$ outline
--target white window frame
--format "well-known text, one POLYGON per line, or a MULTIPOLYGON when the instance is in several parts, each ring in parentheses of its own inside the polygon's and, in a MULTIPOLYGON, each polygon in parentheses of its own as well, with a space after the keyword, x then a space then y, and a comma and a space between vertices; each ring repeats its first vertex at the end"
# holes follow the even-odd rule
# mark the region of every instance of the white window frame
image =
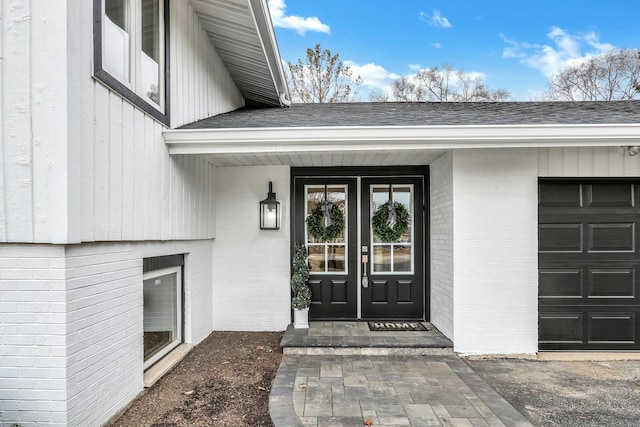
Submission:
POLYGON ((390 184, 372 184, 369 189, 370 193, 369 222, 370 233, 371 251, 370 261, 371 263, 371 276, 380 275, 387 275, 391 274, 398 275, 411 275, 415 274, 414 256, 415 246, 415 227, 413 211, 414 211, 415 198, 414 196, 415 188, 414 184, 393 184, 391 189, 398 187, 409 187, 410 191, 409 195, 411 203, 410 215, 411 243, 384 243, 380 242, 374 243, 374 239, 372 221, 373 216, 375 212, 373 207, 374 199, 374 188, 388 189, 390 184), (390 261, 391 271, 374 271, 375 267, 375 247, 389 246, 391 250, 390 261), (410 247, 410 271, 395 271, 394 254, 394 250, 396 246, 403 247, 410 247))
POLYGON ((143 274, 143 284, 144 281, 158 277, 175 274, 176 286, 176 336, 174 340, 148 359, 143 361, 143 366, 145 370, 152 366, 181 344, 183 343, 183 319, 184 315, 183 304, 183 291, 182 270, 182 266, 176 266, 155 270, 149 271, 143 274))
POLYGON ((168 104, 167 66, 168 50, 168 11, 169 3, 165 0, 159 0, 159 15, 160 20, 159 31, 159 64, 158 85, 159 95, 157 103, 148 96, 142 85, 142 62, 144 53, 142 49, 142 0, 127 0, 127 16, 129 27, 129 78, 127 79, 115 70, 111 69, 104 59, 106 42, 105 31, 107 18, 105 11, 105 0, 94 0, 94 21, 99 22, 99 28, 94 28, 94 76, 122 95, 137 106, 165 124, 169 125, 168 104))
POLYGON ((314 247, 323 247, 324 249, 325 270, 321 272, 318 271, 310 272, 315 275, 337 275, 348 276, 349 272, 349 243, 348 238, 349 234, 348 207, 348 203, 349 191, 348 184, 329 184, 329 186, 343 189, 345 197, 344 205, 346 213, 345 215, 344 236, 344 243, 334 243, 330 242, 312 243, 308 241, 309 233, 306 221, 307 216, 306 211, 308 200, 309 188, 316 188, 325 184, 309 184, 304 186, 305 214, 305 223, 304 227, 305 233, 305 244, 307 248, 314 247), (328 271, 328 250, 329 246, 344 246, 345 260, 345 271, 328 271))

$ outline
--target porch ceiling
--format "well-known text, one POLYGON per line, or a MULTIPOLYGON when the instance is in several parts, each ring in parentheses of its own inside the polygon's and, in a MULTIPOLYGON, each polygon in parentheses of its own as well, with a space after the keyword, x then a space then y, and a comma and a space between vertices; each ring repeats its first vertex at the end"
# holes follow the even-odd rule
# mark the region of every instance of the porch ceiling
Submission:
POLYGON ((282 98, 289 99, 288 92, 275 36, 265 0, 189 0, 208 36, 248 105, 263 106, 282 106, 282 98))
POLYGON ((217 166, 250 166, 273 165, 288 165, 294 167, 335 167, 372 166, 427 165, 431 163, 445 152, 445 150, 410 150, 404 151, 382 150, 365 152, 359 151, 331 152, 271 153, 267 154, 263 153, 227 154, 213 155, 201 155, 208 161, 217 166))

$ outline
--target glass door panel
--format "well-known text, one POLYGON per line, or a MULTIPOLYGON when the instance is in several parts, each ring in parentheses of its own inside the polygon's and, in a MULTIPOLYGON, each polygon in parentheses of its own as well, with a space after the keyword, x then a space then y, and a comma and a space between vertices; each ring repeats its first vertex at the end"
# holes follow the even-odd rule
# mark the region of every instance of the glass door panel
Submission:
MULTIPOLYGON (((334 206, 341 210, 343 217, 347 218, 349 214, 347 206, 347 185, 306 185, 305 190, 305 243, 309 252, 309 260, 312 273, 348 273, 347 263, 348 247, 348 222, 345 220, 345 226, 337 237, 329 241, 324 241, 313 236, 306 223, 307 217, 312 214, 317 205, 328 201, 327 209, 331 210, 334 206)), ((322 218, 324 227, 331 226, 329 213, 322 218)))
POLYGON ((413 215, 410 213, 414 211, 413 194, 414 189, 412 184, 396 185, 379 184, 370 186, 370 214, 369 218, 373 256, 371 264, 372 270, 372 274, 381 273, 403 273, 412 274, 414 269, 413 264, 413 253, 414 249, 413 240, 413 215), (409 226, 406 232, 398 239, 394 242, 383 242, 373 231, 372 219, 375 212, 389 201, 391 201, 401 204, 410 214, 409 226))

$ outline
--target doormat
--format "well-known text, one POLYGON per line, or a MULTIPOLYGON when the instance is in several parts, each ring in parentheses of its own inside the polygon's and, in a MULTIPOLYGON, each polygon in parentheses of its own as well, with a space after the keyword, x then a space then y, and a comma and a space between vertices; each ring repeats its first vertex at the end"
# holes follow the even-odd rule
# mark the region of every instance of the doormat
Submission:
POLYGON ((369 321, 368 324, 370 331, 428 331, 429 329, 424 326, 421 322, 393 321, 369 321))

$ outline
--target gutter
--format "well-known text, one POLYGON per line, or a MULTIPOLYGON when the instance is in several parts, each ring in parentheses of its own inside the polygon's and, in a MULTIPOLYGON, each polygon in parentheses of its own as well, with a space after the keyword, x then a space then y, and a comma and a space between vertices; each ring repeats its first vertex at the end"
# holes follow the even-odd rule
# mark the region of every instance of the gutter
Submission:
POLYGON ((636 124, 600 124, 584 125, 550 124, 546 125, 401 126, 355 126, 255 128, 179 129, 165 131, 163 136, 170 154, 214 154, 318 152, 432 150, 478 148, 567 147, 610 146, 640 146, 640 126, 636 124))
POLYGON ((249 6, 259 37, 262 48, 278 97, 281 106, 291 107, 291 100, 282 64, 281 58, 267 3, 267 0, 249 0, 249 6))

